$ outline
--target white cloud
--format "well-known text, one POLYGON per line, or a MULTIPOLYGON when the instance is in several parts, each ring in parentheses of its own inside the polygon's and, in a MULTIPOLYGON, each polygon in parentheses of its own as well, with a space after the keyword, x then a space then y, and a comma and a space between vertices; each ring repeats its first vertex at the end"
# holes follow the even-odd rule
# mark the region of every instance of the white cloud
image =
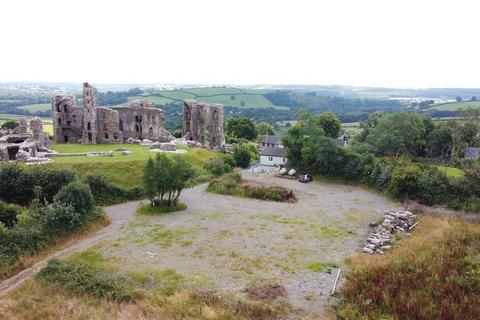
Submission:
POLYGON ((24 81, 153 83, 256 84, 261 83, 338 84, 373 86, 420 87, 480 87, 480 73, 477 17, 480 5, 473 1, 390 0, 266 1, 169 0, 165 1, 143 0, 128 1, 70 0, 16 0, 0 2, 1 45, 0 50, 0 81, 24 81))

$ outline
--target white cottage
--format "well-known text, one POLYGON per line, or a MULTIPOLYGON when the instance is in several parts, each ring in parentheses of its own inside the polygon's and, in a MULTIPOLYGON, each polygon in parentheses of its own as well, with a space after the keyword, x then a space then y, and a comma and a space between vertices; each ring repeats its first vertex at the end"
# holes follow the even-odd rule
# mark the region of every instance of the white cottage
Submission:
POLYGON ((284 148, 274 147, 266 147, 261 150, 260 155, 260 165, 274 166, 278 166, 287 163, 286 153, 284 148))

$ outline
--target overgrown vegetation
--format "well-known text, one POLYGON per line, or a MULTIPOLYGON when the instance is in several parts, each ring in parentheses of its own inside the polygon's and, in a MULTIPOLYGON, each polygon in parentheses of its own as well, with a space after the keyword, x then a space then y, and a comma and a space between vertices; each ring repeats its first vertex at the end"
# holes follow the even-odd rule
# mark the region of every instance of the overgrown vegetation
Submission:
POLYGON ((150 204, 144 204, 139 207, 136 212, 139 214, 144 215, 152 215, 170 213, 184 210, 188 207, 183 203, 181 203, 177 202, 176 204, 168 206, 164 205, 165 206, 153 206, 150 204))
POLYGON ((347 280, 341 290, 341 302, 338 307, 338 319, 476 319, 480 318, 480 226, 453 219, 426 216, 421 218, 418 228, 410 238, 402 240, 402 244, 387 254, 375 256, 358 255, 353 257, 349 264, 350 269, 346 275, 347 280))
POLYGON ((39 198, 43 193, 41 187, 37 186, 35 190, 35 197, 28 209, 20 210, 7 205, 2 206, 8 214, 4 220, 0 225, 0 278, 4 278, 19 268, 18 262, 20 257, 33 255, 53 242, 56 238, 67 235, 85 228, 102 218, 103 214, 99 209, 95 208, 92 194, 88 186, 78 182, 71 182, 70 184, 63 186, 55 196, 54 202, 48 202, 39 198), (17 213, 16 218, 11 217, 13 213, 17 213))
POLYGON ((215 179, 210 182, 207 191, 219 194, 239 196, 263 200, 287 202, 296 202, 296 197, 292 190, 288 190, 284 188, 276 186, 266 186, 247 181, 242 181, 240 174, 236 173, 231 173, 215 179))
POLYGON ((64 260, 50 260, 47 266, 37 276, 7 298, 8 303, 0 305, 0 318, 37 318, 59 318, 63 319, 96 318, 101 319, 116 318, 121 314, 133 319, 155 319, 160 317, 167 319, 273 319, 286 312, 287 308, 284 303, 268 304, 261 301, 225 299, 214 292, 191 288, 184 277, 173 270, 154 270, 143 268, 132 271, 127 268, 117 266, 94 250, 90 249, 64 260), (65 300, 71 306, 68 312, 64 313, 65 300))
POLYGON ((56 283, 68 290, 80 294, 88 294, 98 299, 103 298, 119 302, 126 302, 134 300, 142 296, 140 291, 128 285, 126 279, 113 273, 104 271, 99 269, 82 264, 55 259, 48 261, 47 266, 43 268, 37 276, 38 278, 47 283, 56 283))
POLYGON ((463 161, 464 175, 451 179, 436 167, 426 162, 414 162, 410 156, 426 154, 425 140, 428 135, 426 131, 432 131, 429 120, 417 114, 396 113, 389 115, 373 114, 365 124, 357 139, 352 143, 353 147, 339 147, 335 140, 325 136, 325 130, 319 124, 315 117, 307 112, 301 112, 298 124, 289 129, 283 138, 283 143, 287 149, 287 154, 290 166, 312 173, 361 182, 401 199, 406 196, 417 199, 426 204, 440 204, 447 205, 453 208, 476 212, 480 210, 479 189, 475 186, 480 185, 480 166, 477 160, 463 161))

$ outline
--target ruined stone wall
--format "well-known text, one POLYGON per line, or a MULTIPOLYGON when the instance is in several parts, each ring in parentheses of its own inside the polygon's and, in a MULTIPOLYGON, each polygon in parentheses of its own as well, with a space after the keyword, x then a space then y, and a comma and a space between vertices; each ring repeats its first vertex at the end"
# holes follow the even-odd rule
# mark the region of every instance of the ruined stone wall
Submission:
POLYGON ((183 121, 183 134, 187 139, 199 142, 203 145, 207 145, 211 148, 220 148, 225 142, 223 127, 224 118, 223 105, 219 104, 207 104, 193 100, 184 100, 183 121))
POLYGON ((119 113, 115 110, 108 108, 96 108, 96 118, 98 126, 96 129, 96 133, 97 135, 95 139, 98 143, 123 143, 123 135, 119 128, 119 113))
POLYGON ((54 95, 52 98, 52 114, 53 128, 54 142, 59 143, 69 143, 67 142, 75 143, 80 142, 83 134, 83 109, 76 106, 75 96, 70 95, 54 95))
POLYGON ((210 148, 216 149, 220 147, 225 144, 225 140, 223 128, 224 120, 223 105, 219 104, 210 104, 209 107, 207 116, 208 128, 208 143, 210 148))
MULTIPOLYGON (((194 106, 198 103, 194 100, 184 100, 183 103, 183 136, 189 135, 191 130, 191 111, 194 106)), ((186 138, 190 139, 190 136, 186 138)))
POLYGON ((123 139, 125 140, 129 138, 138 139, 161 140, 165 135, 165 118, 164 111, 160 109, 154 108, 155 103, 148 101, 144 101, 140 102, 134 102, 130 107, 114 108, 119 114, 119 130, 123 132, 123 139))
POLYGON ((97 144, 98 133, 97 114, 98 102, 97 95, 97 91, 94 87, 87 83, 83 83, 83 129, 82 144, 97 144))

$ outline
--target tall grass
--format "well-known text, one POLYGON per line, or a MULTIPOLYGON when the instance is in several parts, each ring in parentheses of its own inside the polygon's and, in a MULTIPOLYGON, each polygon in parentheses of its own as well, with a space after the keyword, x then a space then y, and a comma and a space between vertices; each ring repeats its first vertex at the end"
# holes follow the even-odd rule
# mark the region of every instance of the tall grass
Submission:
POLYGON ((276 186, 266 186, 247 181, 242 180, 240 175, 237 173, 230 173, 232 174, 227 174, 211 181, 206 191, 219 194, 229 195, 252 198, 256 199, 273 201, 294 202, 298 200, 291 190, 276 186))
POLYGON ((338 314, 338 319, 480 319, 480 226, 450 218, 425 216, 421 218, 418 228, 409 239, 403 240, 396 249, 386 254, 374 256, 358 255, 350 259, 350 271, 346 274, 347 280, 342 288, 338 314))

